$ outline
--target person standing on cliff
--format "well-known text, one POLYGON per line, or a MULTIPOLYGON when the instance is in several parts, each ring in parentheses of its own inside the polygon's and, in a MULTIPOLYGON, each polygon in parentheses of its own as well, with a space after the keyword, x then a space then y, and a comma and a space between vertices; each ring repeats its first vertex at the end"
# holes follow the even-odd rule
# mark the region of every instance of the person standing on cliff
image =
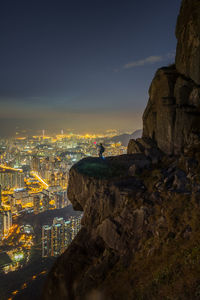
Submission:
POLYGON ((103 158, 103 153, 105 150, 105 149, 102 143, 100 143, 99 147, 98 145, 99 150, 99 154, 98 152, 100 158, 103 158))

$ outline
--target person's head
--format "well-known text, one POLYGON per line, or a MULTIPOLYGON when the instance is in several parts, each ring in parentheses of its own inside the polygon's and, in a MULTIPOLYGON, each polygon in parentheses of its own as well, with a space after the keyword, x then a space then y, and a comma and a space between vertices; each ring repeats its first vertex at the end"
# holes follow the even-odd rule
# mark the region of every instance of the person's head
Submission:
POLYGON ((102 143, 99 144, 102 146, 102 143))

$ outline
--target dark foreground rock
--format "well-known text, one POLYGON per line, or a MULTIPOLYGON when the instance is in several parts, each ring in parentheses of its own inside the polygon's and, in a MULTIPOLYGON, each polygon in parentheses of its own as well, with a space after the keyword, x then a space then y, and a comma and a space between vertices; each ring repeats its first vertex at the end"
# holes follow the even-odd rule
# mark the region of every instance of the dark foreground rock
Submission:
MULTIPOLYGON (((129 168, 141 155, 116 156, 115 159, 109 158, 104 161, 90 158, 83 160, 73 167, 70 172, 69 196, 75 208, 83 210, 84 214, 82 221, 83 228, 69 248, 57 261, 49 275, 49 279, 45 287, 43 299, 162 299, 167 295, 173 297, 178 295, 183 299, 199 299, 194 296, 197 292, 200 275, 200 268, 196 263, 200 254, 199 240, 200 234, 200 177, 190 177, 187 167, 188 158, 184 157, 176 158, 169 158, 163 155, 162 162, 156 165, 150 162, 148 168, 144 168, 136 177, 129 174, 129 168), (121 166, 121 171, 108 177, 107 168, 112 169, 112 164, 121 166), (180 274, 190 274, 190 282, 185 282, 180 274), (95 163, 96 169, 92 168, 95 163)), ((197 174, 200 170, 200 160, 196 154, 193 173, 197 174)))

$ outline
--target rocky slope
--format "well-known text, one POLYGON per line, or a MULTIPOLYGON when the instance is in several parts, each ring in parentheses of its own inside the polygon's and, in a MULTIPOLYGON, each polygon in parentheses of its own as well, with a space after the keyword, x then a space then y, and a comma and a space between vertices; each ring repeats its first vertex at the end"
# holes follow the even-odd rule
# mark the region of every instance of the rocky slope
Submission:
POLYGON ((69 248, 57 261, 50 273, 44 291, 43 299, 89 299, 93 300, 116 299, 200 299, 200 246, 199 242, 200 234, 200 154, 199 149, 200 133, 200 76, 200 66, 199 62, 200 52, 199 44, 200 0, 183 0, 178 20, 176 33, 178 41, 176 60, 176 65, 159 69, 156 74, 149 91, 150 98, 143 117, 143 137, 129 142, 127 155, 103 159, 95 158, 84 159, 71 168, 69 182, 68 195, 75 209, 84 211, 82 222, 83 227, 69 248))

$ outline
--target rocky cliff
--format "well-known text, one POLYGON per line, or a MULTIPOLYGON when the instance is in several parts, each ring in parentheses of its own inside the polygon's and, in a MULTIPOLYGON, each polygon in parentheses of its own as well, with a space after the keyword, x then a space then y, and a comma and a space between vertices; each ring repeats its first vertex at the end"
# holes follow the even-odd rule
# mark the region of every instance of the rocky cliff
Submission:
POLYGON ((200 85, 200 35, 200 0, 193 1, 195 0, 183 0, 182 3, 180 13, 178 19, 176 30, 176 36, 178 41, 177 45, 176 62, 176 67, 179 73, 192 80, 195 84, 200 85))
POLYGON ((200 299, 200 246, 199 242, 200 234, 200 155, 199 151, 200 131, 200 66, 199 62, 200 52, 199 44, 200 0, 183 0, 177 24, 176 32, 178 41, 175 65, 158 69, 149 90, 149 101, 143 117, 143 138, 129 141, 128 154, 115 157, 109 157, 104 160, 97 158, 87 158, 74 165, 70 171, 68 195, 75 209, 84 211, 81 230, 66 252, 59 258, 50 273, 44 291, 43 299, 97 300, 128 299, 200 299))
POLYGON ((176 64, 171 66, 159 69, 156 73, 149 90, 149 100, 143 116, 143 137, 148 137, 154 140, 162 151, 168 154, 177 154, 181 153, 187 148, 200 142, 200 124, 199 120, 200 112, 200 0, 183 0, 176 28, 177 43, 176 60, 176 64))

